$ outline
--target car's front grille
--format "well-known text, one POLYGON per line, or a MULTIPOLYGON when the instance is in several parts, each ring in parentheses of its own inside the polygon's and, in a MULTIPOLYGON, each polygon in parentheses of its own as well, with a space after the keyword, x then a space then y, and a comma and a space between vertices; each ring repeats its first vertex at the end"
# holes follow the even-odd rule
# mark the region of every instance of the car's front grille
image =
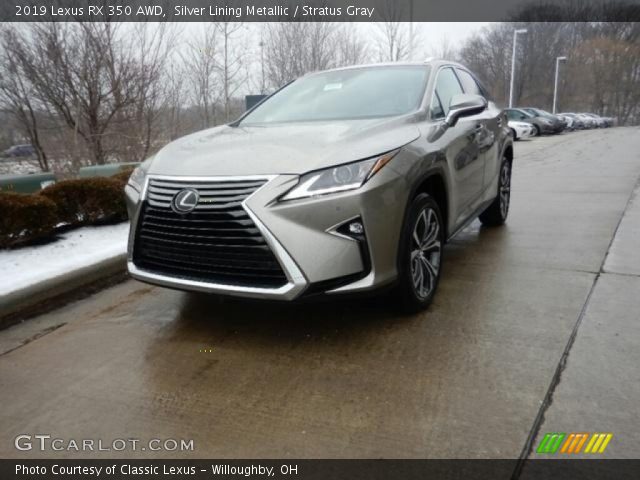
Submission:
POLYGON ((180 278, 234 286, 266 288, 279 288, 289 281, 260 231, 242 206, 242 202, 265 183, 265 179, 188 181, 150 179, 145 200, 141 208, 133 254, 133 262, 138 268, 151 272, 180 278), (199 194, 200 198, 194 210, 188 213, 176 213, 171 206, 175 195, 183 189, 195 189, 199 194))

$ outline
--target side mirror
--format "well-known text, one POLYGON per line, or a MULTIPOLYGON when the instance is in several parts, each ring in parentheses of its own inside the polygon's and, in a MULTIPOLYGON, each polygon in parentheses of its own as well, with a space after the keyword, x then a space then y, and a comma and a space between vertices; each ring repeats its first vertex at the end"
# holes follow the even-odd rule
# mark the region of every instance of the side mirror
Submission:
POLYGON ((445 119, 445 123, 450 127, 454 126, 457 122, 459 118, 470 116, 483 112, 487 107, 487 101, 483 96, 472 94, 457 94, 452 97, 449 108, 449 111, 445 119))

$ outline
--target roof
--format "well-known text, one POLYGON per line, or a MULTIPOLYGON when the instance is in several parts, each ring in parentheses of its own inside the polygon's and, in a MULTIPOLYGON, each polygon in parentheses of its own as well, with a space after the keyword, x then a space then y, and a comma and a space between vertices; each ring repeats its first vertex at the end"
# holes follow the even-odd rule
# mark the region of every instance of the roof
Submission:
POLYGON ((467 68, 457 62, 440 59, 429 58, 423 61, 413 61, 391 62, 372 63, 368 64, 354 65, 340 67, 312 72, 309 72, 307 75, 332 71, 336 71, 356 69, 366 68, 389 67, 423 66, 432 66, 436 68, 442 65, 454 65, 465 69, 467 68))

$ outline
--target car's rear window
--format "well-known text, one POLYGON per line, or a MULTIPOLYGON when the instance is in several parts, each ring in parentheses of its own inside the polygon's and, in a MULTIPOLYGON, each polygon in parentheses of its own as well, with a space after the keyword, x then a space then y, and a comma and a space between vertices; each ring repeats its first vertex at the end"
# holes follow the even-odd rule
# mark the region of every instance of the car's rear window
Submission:
POLYGON ((375 118, 401 115, 418 109, 422 100, 430 68, 426 66, 403 66, 360 68, 323 72, 298 79, 266 100, 239 123, 243 125, 272 123, 375 118))

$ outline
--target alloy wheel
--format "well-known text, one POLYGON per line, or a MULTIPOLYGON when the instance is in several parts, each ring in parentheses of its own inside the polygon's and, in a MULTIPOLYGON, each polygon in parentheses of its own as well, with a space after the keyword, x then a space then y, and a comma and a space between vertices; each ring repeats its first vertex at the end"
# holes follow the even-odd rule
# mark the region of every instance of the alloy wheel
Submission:
POLYGON ((434 290, 437 282, 440 265, 442 245, 441 244, 441 229, 439 217, 435 211, 430 206, 426 206, 419 214, 415 223, 411 239, 411 253, 410 257, 412 281, 416 294, 422 299, 427 298, 434 290))

